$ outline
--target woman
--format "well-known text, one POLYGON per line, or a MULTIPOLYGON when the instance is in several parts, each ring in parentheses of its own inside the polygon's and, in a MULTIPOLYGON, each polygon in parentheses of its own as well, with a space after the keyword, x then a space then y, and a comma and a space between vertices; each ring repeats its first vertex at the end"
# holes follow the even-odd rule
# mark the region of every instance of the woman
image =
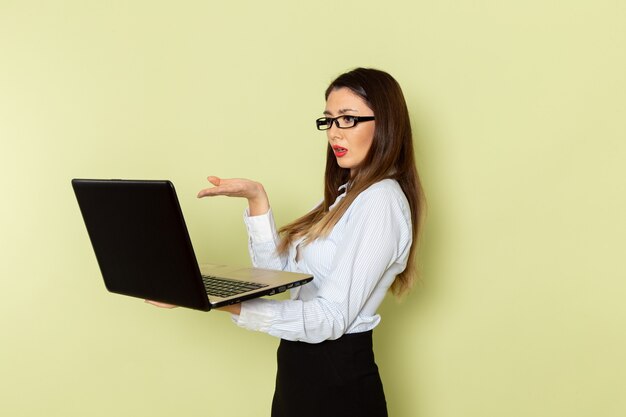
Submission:
POLYGON ((415 164, 409 115, 402 92, 397 82, 388 74, 379 70, 359 68, 338 77, 326 90, 324 117, 317 119, 317 129, 326 131, 328 140, 324 200, 309 213, 276 231, 268 198, 261 183, 243 179, 208 178, 213 187, 200 191, 198 197, 225 195, 246 198, 249 206, 245 214, 253 266, 308 273, 316 277, 311 283, 291 291, 291 300, 256 299, 221 309, 230 312, 238 326, 268 333, 281 339, 278 351, 278 369, 271 416, 387 416, 386 403, 372 348, 372 330, 381 321, 376 311, 390 288, 397 296, 405 293, 411 286, 415 271, 415 251, 423 204, 423 194, 415 164))

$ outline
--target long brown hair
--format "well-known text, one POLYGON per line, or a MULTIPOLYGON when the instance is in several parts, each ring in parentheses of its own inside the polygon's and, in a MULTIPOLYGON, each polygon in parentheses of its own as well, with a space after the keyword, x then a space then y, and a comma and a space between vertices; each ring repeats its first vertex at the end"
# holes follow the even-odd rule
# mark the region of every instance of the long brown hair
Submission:
POLYGON ((405 270, 397 276, 391 287, 392 292, 398 296, 403 294, 410 289, 417 274, 416 268, 415 255, 423 219, 424 195, 415 162, 411 127, 408 110, 401 88, 395 79, 385 72, 374 69, 358 68, 341 75, 330 84, 325 93, 326 101, 333 90, 346 87, 362 98, 373 112, 376 118, 375 129, 372 144, 364 160, 351 178, 350 169, 342 168, 338 165, 330 144, 327 149, 324 196, 323 202, 309 213, 280 229, 281 241, 278 248, 279 253, 285 253, 293 241, 304 236, 304 243, 309 242, 319 237, 327 236, 358 195, 373 184, 387 178, 394 179, 399 183, 409 203, 412 223, 412 245, 405 270), (340 192, 339 187, 349 181, 350 185, 344 198, 330 211, 329 207, 334 203, 340 192))

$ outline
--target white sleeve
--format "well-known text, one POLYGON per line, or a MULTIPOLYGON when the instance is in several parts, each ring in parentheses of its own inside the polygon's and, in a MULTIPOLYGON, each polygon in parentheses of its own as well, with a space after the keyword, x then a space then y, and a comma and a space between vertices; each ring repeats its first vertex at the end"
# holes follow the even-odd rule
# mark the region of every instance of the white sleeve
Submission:
POLYGON ((284 270, 287 265, 287 257, 278 255, 277 250, 279 239, 271 209, 265 214, 257 216, 250 216, 247 208, 244 213, 244 219, 249 237, 248 242, 249 253, 254 267, 277 270, 284 270))
MULTIPOLYGON (((307 301, 259 299, 243 302, 240 316, 233 317, 237 324, 247 329, 261 331, 280 338, 315 343, 328 339, 335 339, 341 337, 356 318, 385 272, 396 262, 405 262, 411 242, 410 217, 407 218, 406 200, 402 199, 392 190, 381 188, 366 190, 357 197, 344 216, 349 216, 346 220, 346 231, 338 243, 331 271, 315 298, 307 301)), ((405 269, 402 264, 400 270, 405 269)))

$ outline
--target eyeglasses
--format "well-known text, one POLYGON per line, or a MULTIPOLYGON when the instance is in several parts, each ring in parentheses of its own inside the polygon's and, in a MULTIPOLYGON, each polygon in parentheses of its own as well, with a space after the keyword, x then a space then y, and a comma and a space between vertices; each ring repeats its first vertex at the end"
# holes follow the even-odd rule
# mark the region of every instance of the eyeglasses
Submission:
POLYGON ((327 130, 331 128, 334 123, 338 128, 343 129, 351 128, 355 126, 360 122, 367 121, 371 121, 376 118, 373 116, 362 116, 342 115, 334 118, 330 117, 323 117, 316 120, 317 130, 327 130))

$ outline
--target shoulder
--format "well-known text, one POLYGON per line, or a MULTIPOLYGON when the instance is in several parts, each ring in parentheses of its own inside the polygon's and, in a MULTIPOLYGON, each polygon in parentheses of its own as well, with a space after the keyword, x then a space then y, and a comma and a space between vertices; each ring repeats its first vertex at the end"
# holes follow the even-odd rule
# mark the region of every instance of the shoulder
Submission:
POLYGON ((381 181, 380 181, 373 184, 359 194, 355 200, 355 202, 359 200, 364 201, 380 200, 385 201, 392 201, 400 203, 408 207, 408 202, 404 193, 398 182, 393 179, 386 179, 381 181))
POLYGON ((407 199, 398 182, 393 179, 386 179, 373 184, 359 194, 352 203, 349 211, 372 210, 381 213, 388 212, 403 218, 410 223, 410 207, 407 199))
POLYGON ((401 197, 405 199, 404 194, 399 184, 396 180, 392 179, 385 179, 371 185, 367 189, 362 192, 362 194, 385 194, 385 195, 401 197))

